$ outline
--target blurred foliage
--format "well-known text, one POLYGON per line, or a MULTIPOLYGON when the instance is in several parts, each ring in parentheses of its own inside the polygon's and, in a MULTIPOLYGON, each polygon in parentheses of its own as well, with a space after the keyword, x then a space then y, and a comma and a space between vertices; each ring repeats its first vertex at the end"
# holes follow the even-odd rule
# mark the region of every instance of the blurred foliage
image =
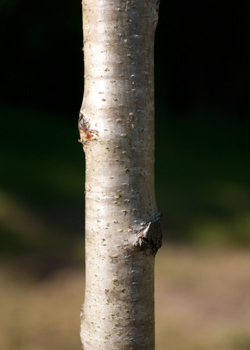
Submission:
POLYGON ((248 160, 250 148, 249 129, 250 125, 248 121, 239 121, 205 113, 197 114, 188 117, 178 118, 166 114, 156 119, 156 188, 159 207, 165 214, 165 226, 169 239, 182 240, 206 244, 223 244, 228 243, 245 245, 250 243, 250 164, 248 160))
MULTIPOLYGON (((28 109, 18 109, 1 106, 0 113, 3 117, 1 132, 1 147, 0 151, 1 165, 0 176, 1 180, 0 197, 0 254, 13 257, 21 254, 32 254, 42 258, 62 259, 69 261, 76 259, 77 244, 83 244, 84 218, 84 157, 81 147, 78 141, 77 118, 75 123, 70 119, 65 117, 28 109)), ((84 254, 82 249, 80 255, 84 254)))

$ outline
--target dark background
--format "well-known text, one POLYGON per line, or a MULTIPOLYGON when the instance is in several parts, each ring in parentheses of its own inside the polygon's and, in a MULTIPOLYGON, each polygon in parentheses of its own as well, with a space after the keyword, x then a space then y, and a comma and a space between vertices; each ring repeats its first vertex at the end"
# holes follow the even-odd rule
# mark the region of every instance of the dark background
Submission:
MULTIPOLYGON (((196 2, 165 0, 160 4, 160 19, 156 36, 155 54, 156 72, 156 105, 163 104, 164 109, 176 114, 196 111, 202 109, 245 118, 250 108, 249 89, 250 73, 249 67, 250 53, 249 46, 250 24, 249 17, 250 3, 246 1, 228 3, 221 1, 214 3, 210 1, 196 2)), ((1 82, 0 91, 2 100, 18 106, 23 105, 70 113, 74 118, 78 113, 82 98, 83 82, 81 2, 74 0, 70 1, 46 0, 42 2, 26 0, 2 0, 0 6, 1 54, 1 82)))
MULTIPOLYGON (((249 37, 250 33, 249 9, 250 5, 248 1, 233 3, 205 1, 201 2, 173 1, 161 2, 159 24, 156 33, 155 60, 156 114, 156 192, 160 211, 164 214, 164 238, 170 242, 200 245, 238 245, 245 246, 250 244, 250 206, 249 123, 250 101, 249 97, 250 65, 249 37)), ((3 257, 27 256, 44 261, 74 261, 83 257, 84 207, 84 157, 81 147, 77 142, 78 137, 77 122, 83 91, 82 22, 80 1, 59 1, 1 0, 0 7, 1 56, 0 61, 1 164, 0 221, 1 237, 0 252, 3 257)))

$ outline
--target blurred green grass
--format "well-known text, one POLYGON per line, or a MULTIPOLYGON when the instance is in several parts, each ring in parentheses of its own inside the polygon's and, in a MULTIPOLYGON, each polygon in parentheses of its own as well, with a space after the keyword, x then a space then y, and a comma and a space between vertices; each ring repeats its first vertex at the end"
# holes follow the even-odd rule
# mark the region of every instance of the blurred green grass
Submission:
MULTIPOLYGON (((85 163, 82 148, 78 142, 77 115, 73 117, 24 108, 17 108, 0 104, 1 125, 0 172, 1 181, 0 194, 0 255, 5 256, 13 256, 32 253, 65 259, 65 251, 68 259, 74 260, 83 257, 84 213, 84 181, 85 163)), ((249 160, 250 142, 249 136, 250 124, 247 120, 241 121, 236 119, 202 113, 186 116, 174 116, 159 110, 156 116, 156 193, 159 209, 164 215, 163 223, 164 237, 168 241, 185 243, 204 246, 239 245, 243 246, 250 245, 250 164, 249 160)))

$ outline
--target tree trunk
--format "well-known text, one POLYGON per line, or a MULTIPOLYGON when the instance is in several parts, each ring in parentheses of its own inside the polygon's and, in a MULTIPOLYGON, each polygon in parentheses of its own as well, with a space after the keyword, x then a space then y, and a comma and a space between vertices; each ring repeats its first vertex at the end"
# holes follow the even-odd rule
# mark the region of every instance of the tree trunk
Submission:
POLYGON ((81 341, 85 350, 95 349, 108 350, 153 350, 155 345, 154 332, 154 260, 156 252, 161 245, 161 216, 156 207, 154 187, 154 34, 158 19, 158 2, 154 0, 83 0, 83 20, 85 75, 84 96, 79 119, 80 140, 84 148, 86 160, 86 278, 84 307, 81 313, 81 341))

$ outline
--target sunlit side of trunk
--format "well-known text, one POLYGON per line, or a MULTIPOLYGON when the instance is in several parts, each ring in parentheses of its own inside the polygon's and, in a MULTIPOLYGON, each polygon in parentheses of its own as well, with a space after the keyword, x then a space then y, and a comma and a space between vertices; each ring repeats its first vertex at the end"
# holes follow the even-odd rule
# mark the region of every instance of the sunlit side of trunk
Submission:
POLYGON ((153 350, 155 341, 154 336, 154 257, 161 244, 160 215, 156 207, 154 187, 154 35, 158 17, 158 6, 155 0, 83 0, 83 19, 85 72, 84 95, 79 121, 80 138, 84 148, 86 160, 86 279, 85 299, 81 320, 81 338, 84 349, 119 350, 153 350))

